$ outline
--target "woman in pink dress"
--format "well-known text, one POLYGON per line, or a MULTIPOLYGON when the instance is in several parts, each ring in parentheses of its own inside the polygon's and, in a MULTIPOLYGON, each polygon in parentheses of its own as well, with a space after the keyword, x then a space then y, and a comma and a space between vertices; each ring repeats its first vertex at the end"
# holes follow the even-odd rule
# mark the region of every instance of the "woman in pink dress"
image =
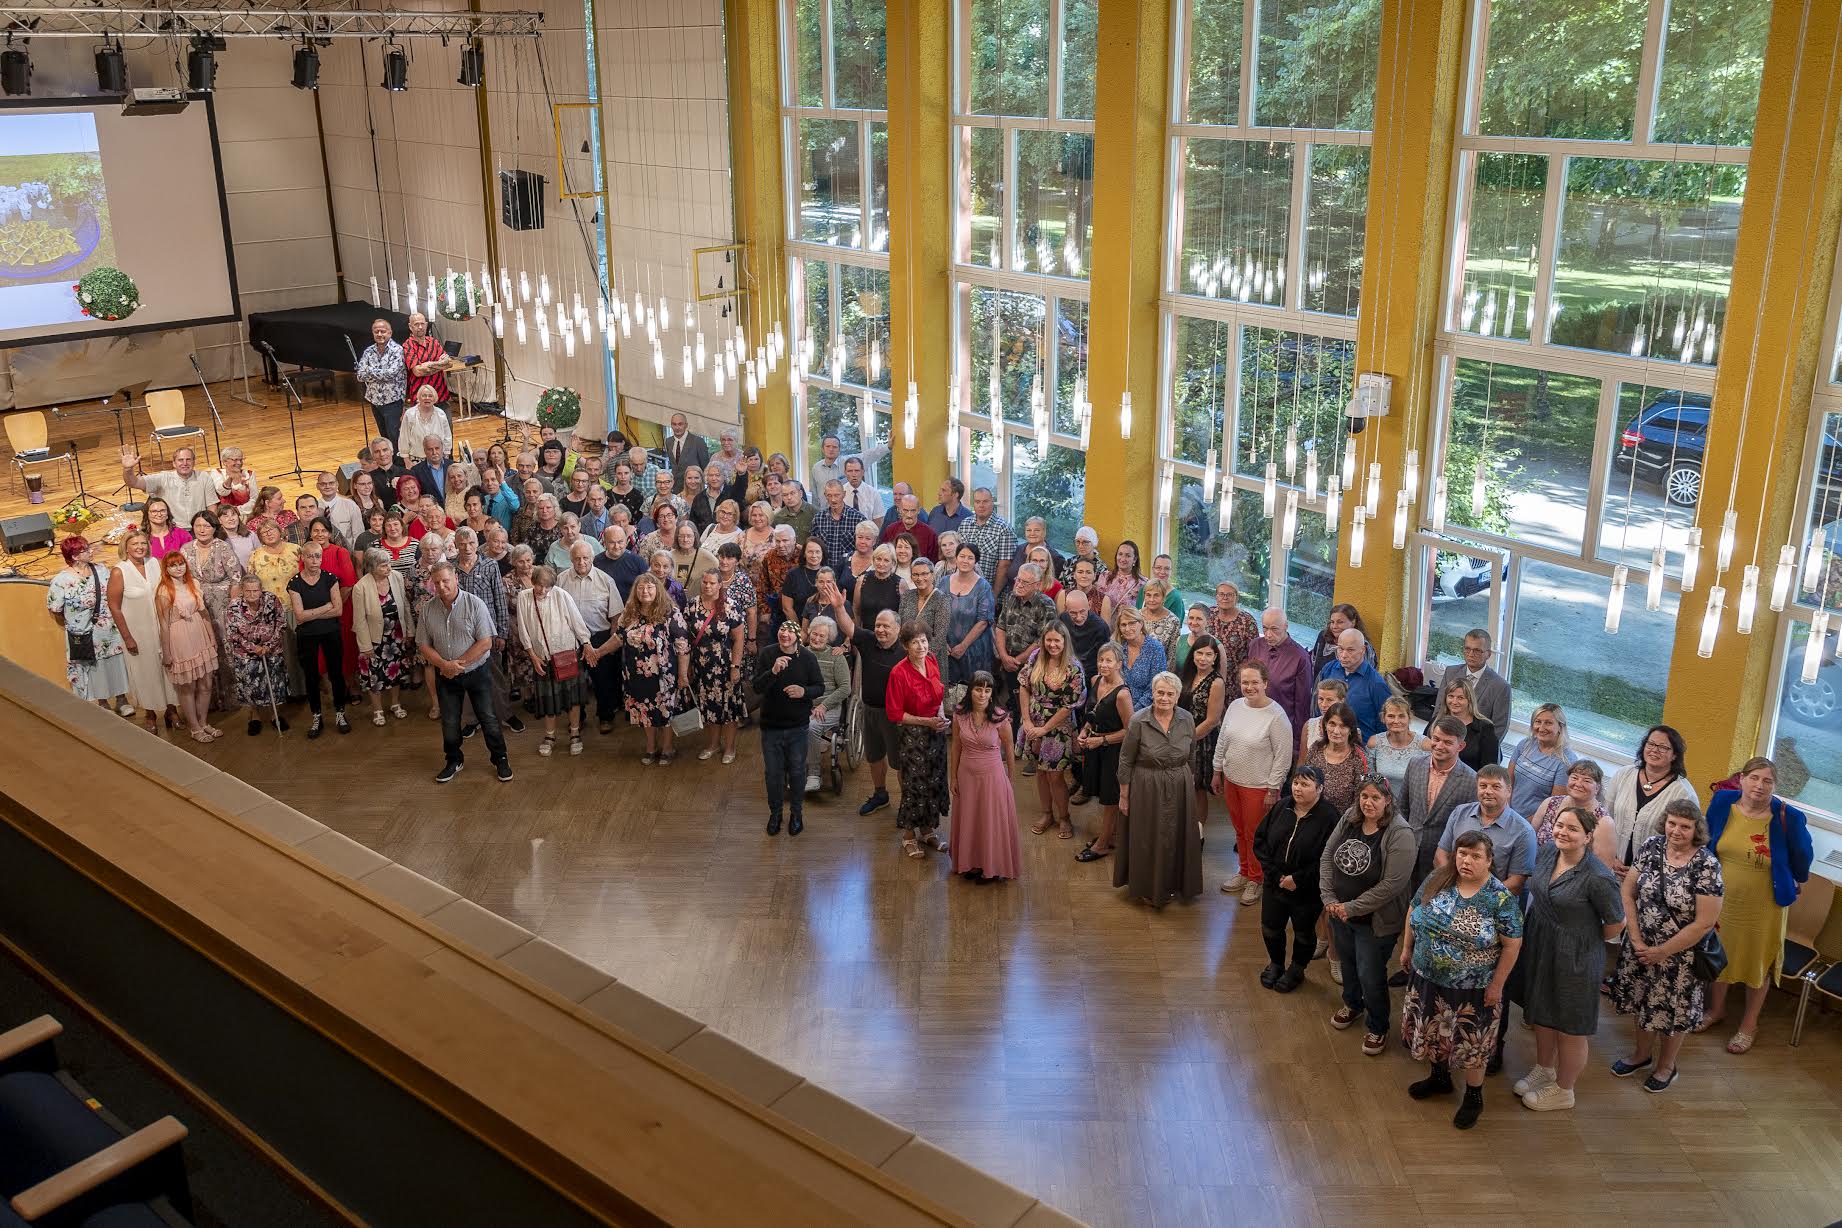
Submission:
POLYGON ((180 707, 195 742, 210 742, 224 735, 208 723, 212 686, 218 665, 217 642, 204 596, 183 552, 175 550, 162 559, 162 577, 155 590, 155 606, 160 628, 161 660, 178 699, 180 707))
POLYGON ((1019 877, 1020 851, 1014 795, 1010 775, 1014 755, 1011 728, 1004 712, 992 704, 994 681, 990 672, 976 671, 954 714, 948 768, 953 821, 947 848, 954 871, 979 884, 1019 877))

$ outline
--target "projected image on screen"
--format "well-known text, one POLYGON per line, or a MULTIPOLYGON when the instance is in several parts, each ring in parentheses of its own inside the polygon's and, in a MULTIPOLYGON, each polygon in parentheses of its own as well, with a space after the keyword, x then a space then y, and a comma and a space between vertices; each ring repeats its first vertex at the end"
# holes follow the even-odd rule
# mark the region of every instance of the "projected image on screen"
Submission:
POLYGON ((83 318, 70 286, 88 270, 116 262, 104 170, 94 115, 86 111, 57 114, 0 114, 0 188, 0 330, 73 322, 83 318))

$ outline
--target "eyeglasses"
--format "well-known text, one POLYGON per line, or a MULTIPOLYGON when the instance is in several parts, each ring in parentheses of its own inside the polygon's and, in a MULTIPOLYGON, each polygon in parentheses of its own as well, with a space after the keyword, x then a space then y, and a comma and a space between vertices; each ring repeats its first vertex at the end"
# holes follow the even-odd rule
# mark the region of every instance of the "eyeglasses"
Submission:
POLYGON ((1359 787, 1373 787, 1386 794, 1391 794, 1391 785, 1387 777, 1378 772, 1371 772, 1361 776, 1358 781, 1359 787))

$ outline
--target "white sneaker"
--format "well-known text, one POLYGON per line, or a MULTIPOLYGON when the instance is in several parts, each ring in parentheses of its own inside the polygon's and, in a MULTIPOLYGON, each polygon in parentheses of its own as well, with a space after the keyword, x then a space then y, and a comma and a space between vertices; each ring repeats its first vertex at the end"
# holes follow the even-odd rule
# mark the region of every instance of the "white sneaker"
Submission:
POLYGON ((1247 882, 1240 895, 1240 901, 1243 906, 1258 903, 1262 896, 1262 884, 1253 882, 1247 882))
POLYGON ((1344 983, 1343 972, 1340 960, 1335 960, 1330 962, 1330 974, 1331 978, 1335 984, 1340 986, 1344 983))
POLYGON ((1532 1067, 1526 1075, 1514 1083, 1512 1090, 1519 1097, 1555 1084, 1556 1070, 1537 1065, 1532 1067))
POLYGON ((806 780, 805 785, 805 792, 809 794, 819 793, 821 787, 821 781, 819 776, 815 775, 809 775, 806 780))
POLYGON ((1575 1092, 1560 1088, 1556 1083, 1550 1083, 1528 1092, 1521 1097, 1524 1106, 1536 1112, 1571 1109, 1575 1103, 1575 1092))
POLYGON ((1242 891, 1248 884, 1246 877, 1238 873, 1222 883, 1220 888, 1223 893, 1232 894, 1242 891))

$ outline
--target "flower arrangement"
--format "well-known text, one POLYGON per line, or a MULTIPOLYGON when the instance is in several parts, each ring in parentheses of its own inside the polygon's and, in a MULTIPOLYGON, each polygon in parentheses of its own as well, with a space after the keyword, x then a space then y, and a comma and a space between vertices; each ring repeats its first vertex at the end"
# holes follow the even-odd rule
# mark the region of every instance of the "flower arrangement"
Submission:
POLYGON ((72 286, 80 309, 85 316, 106 321, 115 321, 127 318, 141 306, 138 289, 132 279, 119 269, 105 266, 93 269, 72 286))
POLYGON ((539 424, 561 432, 576 425, 581 418, 581 397, 577 391, 568 387, 556 386, 545 390, 538 399, 536 410, 539 424))
POLYGON ((478 312, 477 292, 470 277, 464 277, 458 273, 449 273, 434 296, 441 317, 451 321, 464 322, 473 318, 478 312))
POLYGON ((54 521, 55 527, 67 535, 80 532, 95 520, 95 514, 79 501, 72 501, 58 512, 54 521))

